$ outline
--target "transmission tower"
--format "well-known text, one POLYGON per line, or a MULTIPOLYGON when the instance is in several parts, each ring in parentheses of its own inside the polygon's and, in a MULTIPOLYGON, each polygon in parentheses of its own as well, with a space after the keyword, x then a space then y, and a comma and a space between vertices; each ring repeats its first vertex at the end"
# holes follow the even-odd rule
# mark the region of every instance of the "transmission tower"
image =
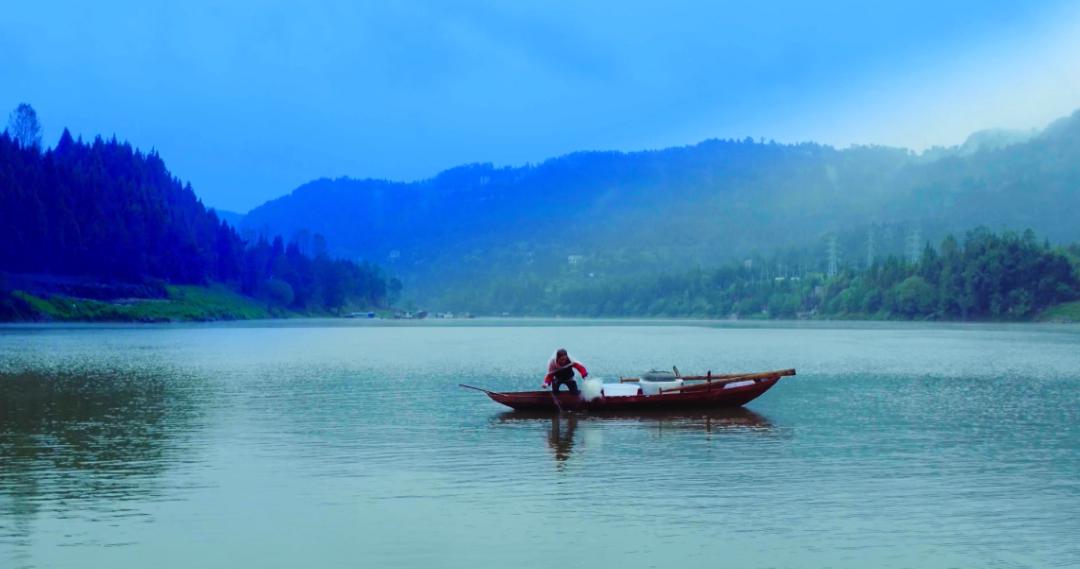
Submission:
POLYGON ((839 251, 838 250, 838 240, 836 235, 831 235, 828 240, 827 251, 827 276, 831 278, 836 276, 838 272, 839 251))
POLYGON ((867 251, 866 268, 870 269, 873 265, 875 258, 875 239, 874 228, 870 227, 868 230, 867 245, 867 251))
POLYGON ((916 264, 920 261, 922 249, 922 240, 920 228, 915 227, 909 236, 907 244, 907 259, 909 263, 916 264))

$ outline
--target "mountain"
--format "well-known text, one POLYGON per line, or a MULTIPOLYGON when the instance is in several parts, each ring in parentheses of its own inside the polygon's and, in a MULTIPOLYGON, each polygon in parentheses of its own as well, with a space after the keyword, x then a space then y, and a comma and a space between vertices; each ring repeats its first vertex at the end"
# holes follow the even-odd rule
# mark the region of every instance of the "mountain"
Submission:
MULTIPOLYGON (((885 148, 864 148, 842 151, 814 144, 794 145, 760 144, 749 141, 709 141, 690 147, 638 153, 594 152, 572 154, 533 166, 499 169, 485 163, 459 167, 417 183, 398 183, 379 180, 323 179, 306 184, 289 195, 251 210, 243 222, 245 230, 294 236, 306 232, 326 234, 338 254, 390 263, 390 269, 421 282, 434 271, 443 279, 485 267, 544 266, 566 262, 568 257, 603 255, 624 270, 653 269, 658 262, 713 262, 747 250, 792 241, 795 232, 827 222, 828 205, 852 188, 880 185, 878 178, 891 176, 909 160, 907 151, 885 148)), ((862 214, 874 200, 860 199, 850 205, 862 214)))
POLYGON ((961 155, 970 155, 982 150, 995 150, 1026 142, 1038 135, 1038 130, 996 129, 988 129, 972 133, 958 149, 961 155))
POLYGON ((1019 134, 990 131, 975 134, 963 145, 944 153, 920 155, 904 149, 874 146, 839 149, 812 143, 780 144, 740 140, 709 140, 692 146, 640 152, 581 152, 518 168, 476 164, 449 169, 430 179, 411 183, 343 178, 316 180, 249 212, 242 221, 245 231, 291 235, 324 233, 338 254, 385 263, 420 295, 451 283, 476 282, 497 274, 562 272, 577 267, 595 274, 654 273, 721 262, 779 247, 821 247, 824 235, 839 235, 851 260, 869 230, 880 227, 879 253, 903 252, 907 237, 933 240, 980 225, 997 228, 1034 229, 1056 242, 1080 239, 1080 116, 1079 112, 1024 140, 1019 134))
POLYGON ((243 214, 236 212, 214 208, 213 211, 220 220, 228 224, 234 228, 240 228, 245 214, 243 214))

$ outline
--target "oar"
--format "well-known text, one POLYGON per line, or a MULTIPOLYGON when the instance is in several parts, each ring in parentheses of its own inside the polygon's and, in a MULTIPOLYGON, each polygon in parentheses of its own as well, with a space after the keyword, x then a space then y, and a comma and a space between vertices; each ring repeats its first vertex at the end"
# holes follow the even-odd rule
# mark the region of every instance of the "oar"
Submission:
POLYGON ((483 392, 490 395, 496 393, 479 387, 477 387, 465 384, 459 384, 459 387, 475 390, 483 392))
POLYGON ((551 396, 554 403, 558 411, 559 415, 562 415, 564 412, 559 401, 557 396, 554 390, 551 390, 551 396))
POLYGON ((685 392, 707 391, 720 386, 745 380, 750 380, 754 377, 751 375, 743 376, 703 383, 695 384, 689 384, 668 388, 658 388, 658 394, 665 394, 677 392, 685 392))
MULTIPOLYGON (((564 412, 559 401, 554 388, 550 390, 553 401, 560 415, 564 413, 564 412)), ((570 368, 574 365, 572 361, 571 363, 560 367, 555 369, 556 370, 549 371, 550 375, 570 368)), ((555 380, 553 379, 553 385, 555 380)))
MULTIPOLYGON (((760 375, 753 372, 746 372, 723 374, 713 374, 710 372, 705 375, 691 375, 677 377, 686 381, 712 381, 744 377, 748 375, 760 375)), ((787 369, 785 370, 778 370, 767 372, 761 372, 765 375, 775 375, 786 376, 795 375, 795 369, 787 369)), ((619 381, 625 383, 630 382, 639 382, 641 378, 631 377, 621 377, 619 381)))
MULTIPOLYGON (((478 387, 459 383, 459 387, 479 391, 484 393, 490 396, 498 394, 497 393, 478 387)), ((564 412, 554 392, 552 390, 551 395, 560 415, 564 412)))
POLYGON ((661 388, 659 393, 688 392, 712 389, 713 386, 719 386, 740 381, 763 379, 777 378, 796 375, 795 369, 788 369, 757 373, 740 375, 742 376, 729 377, 722 380, 715 380, 702 384, 686 385, 665 389, 661 388))

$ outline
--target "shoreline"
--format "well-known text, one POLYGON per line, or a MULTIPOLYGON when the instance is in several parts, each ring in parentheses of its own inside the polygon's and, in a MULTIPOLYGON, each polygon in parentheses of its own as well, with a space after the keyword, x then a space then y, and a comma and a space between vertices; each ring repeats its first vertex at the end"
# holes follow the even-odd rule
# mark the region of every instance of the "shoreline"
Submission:
POLYGON ((714 318, 688 315, 674 316, 630 315, 608 316, 540 315, 496 315, 471 318, 390 318, 393 308, 351 307, 347 312, 361 311, 377 314, 376 318, 352 318, 331 313, 298 312, 238 293, 220 284, 204 285, 164 285, 160 297, 145 297, 98 299, 76 297, 40 291, 29 292, 19 289, 0 292, 0 323, 95 323, 128 324, 195 323, 244 321, 285 321, 303 319, 380 322, 439 322, 502 321, 653 322, 737 323, 743 325, 784 322, 795 323, 928 323, 951 324, 1063 324, 1080 323, 1080 300, 1053 305, 1028 318, 963 320, 891 318, 867 314, 817 315, 800 318, 771 318, 758 315, 745 318, 714 318))
POLYGON ((99 299, 27 291, 19 289, 0 293, 0 318, 0 323, 84 323, 143 324, 279 320, 312 317, 335 318, 334 314, 313 312, 304 313, 273 305, 255 298, 240 294, 220 284, 208 285, 166 285, 161 297, 139 297, 99 299))
POLYGON ((905 329, 923 329, 930 328, 962 330, 979 328, 1078 327, 1080 322, 1043 321, 940 321, 824 319, 804 320, 782 319, 765 320, 681 318, 667 317, 552 317, 530 316, 512 317, 498 316, 467 319, 403 319, 381 318, 366 319, 311 315, 239 319, 148 321, 0 321, 0 330, 33 329, 216 327, 230 328, 259 327, 304 328, 409 328, 530 327, 611 327, 627 326, 686 327, 708 327, 722 329, 905 329))

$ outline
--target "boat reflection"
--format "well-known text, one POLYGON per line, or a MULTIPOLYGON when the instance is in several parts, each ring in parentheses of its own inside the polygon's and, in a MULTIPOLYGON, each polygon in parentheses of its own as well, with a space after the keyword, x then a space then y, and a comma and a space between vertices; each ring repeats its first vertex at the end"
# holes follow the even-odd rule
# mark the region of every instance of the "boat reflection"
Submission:
POLYGON ((565 422, 573 419, 576 427, 577 422, 621 422, 656 428, 669 429, 698 430, 707 432, 750 429, 767 430, 772 428, 772 424, 765 416, 743 407, 714 409, 667 411, 658 410, 648 411, 636 411, 569 413, 558 415, 547 412, 509 411, 497 415, 497 422, 502 423, 522 421, 550 421, 559 417, 565 422))
POLYGON ((545 412, 510 411, 499 414, 495 419, 495 424, 514 424, 534 422, 539 424, 548 423, 547 442, 559 467, 571 457, 579 432, 591 431, 595 428, 624 426, 646 428, 660 433, 697 432, 712 434, 759 432, 771 432, 774 426, 765 416, 745 408, 740 407, 709 410, 653 411, 554 414, 545 412))

